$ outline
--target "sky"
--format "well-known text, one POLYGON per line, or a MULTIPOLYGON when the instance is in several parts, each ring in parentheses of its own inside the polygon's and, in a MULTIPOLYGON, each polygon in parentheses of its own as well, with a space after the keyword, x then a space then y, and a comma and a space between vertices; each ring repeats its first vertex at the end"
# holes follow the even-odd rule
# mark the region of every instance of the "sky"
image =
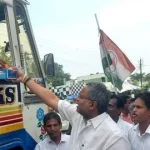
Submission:
POLYGON ((149 42, 150 38, 150 10, 149 8, 150 4, 150 0, 47 0, 41 1, 33 0, 29 0, 30 4, 28 8, 32 25, 41 59, 43 59, 44 55, 50 53, 54 53, 55 62, 63 65, 64 71, 71 74, 72 78, 87 75, 94 74, 98 72, 103 73, 100 55, 99 46, 99 36, 96 23, 94 14, 96 13, 99 21, 100 27, 120 48, 127 56, 137 69, 136 68, 136 72, 139 72, 139 63, 140 57, 143 61, 143 71, 147 73, 150 72, 150 63, 149 54, 150 46, 149 42))

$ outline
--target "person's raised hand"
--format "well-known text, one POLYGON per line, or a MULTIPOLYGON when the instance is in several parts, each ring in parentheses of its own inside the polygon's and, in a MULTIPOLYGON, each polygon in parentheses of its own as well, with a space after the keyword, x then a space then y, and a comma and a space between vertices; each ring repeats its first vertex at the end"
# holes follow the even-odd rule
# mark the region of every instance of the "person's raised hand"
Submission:
POLYGON ((22 82, 25 76, 25 74, 21 71, 22 70, 16 67, 13 67, 11 68, 15 71, 17 71, 17 75, 16 82, 22 82))

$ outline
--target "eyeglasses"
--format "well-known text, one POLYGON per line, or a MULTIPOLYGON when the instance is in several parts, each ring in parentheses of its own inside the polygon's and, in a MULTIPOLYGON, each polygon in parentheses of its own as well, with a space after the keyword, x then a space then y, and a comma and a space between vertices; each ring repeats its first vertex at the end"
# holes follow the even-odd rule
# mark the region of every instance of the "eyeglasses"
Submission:
POLYGON ((80 99, 85 99, 91 101, 95 101, 96 103, 96 100, 90 99, 88 97, 84 97, 80 95, 79 95, 77 99, 79 98, 80 99))

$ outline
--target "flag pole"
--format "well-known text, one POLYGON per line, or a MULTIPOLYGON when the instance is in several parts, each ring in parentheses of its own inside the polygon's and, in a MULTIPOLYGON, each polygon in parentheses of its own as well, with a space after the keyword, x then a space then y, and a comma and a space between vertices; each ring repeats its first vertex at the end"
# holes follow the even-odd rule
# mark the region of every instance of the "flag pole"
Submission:
MULTIPOLYGON (((106 50, 105 44, 103 44, 105 56, 106 56, 107 61, 109 68, 108 66, 110 73, 110 77, 111 75, 112 82, 114 86, 115 94, 117 95, 118 94, 117 89, 115 85, 115 83, 114 79, 112 75, 112 71, 111 70, 109 61, 107 53, 107 48, 106 50)), ((104 38, 101 36, 101 33, 99 24, 96 13, 95 16, 95 17, 98 28, 98 31, 100 35, 100 38, 104 38)))

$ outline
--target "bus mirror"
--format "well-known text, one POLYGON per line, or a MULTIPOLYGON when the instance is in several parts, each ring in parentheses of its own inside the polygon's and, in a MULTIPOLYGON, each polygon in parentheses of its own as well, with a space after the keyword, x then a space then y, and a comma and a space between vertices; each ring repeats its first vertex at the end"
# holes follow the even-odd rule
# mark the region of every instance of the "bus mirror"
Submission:
POLYGON ((44 69, 46 76, 49 76, 53 77, 55 75, 54 62, 54 58, 53 54, 49 53, 51 54, 46 54, 44 57, 44 69))

